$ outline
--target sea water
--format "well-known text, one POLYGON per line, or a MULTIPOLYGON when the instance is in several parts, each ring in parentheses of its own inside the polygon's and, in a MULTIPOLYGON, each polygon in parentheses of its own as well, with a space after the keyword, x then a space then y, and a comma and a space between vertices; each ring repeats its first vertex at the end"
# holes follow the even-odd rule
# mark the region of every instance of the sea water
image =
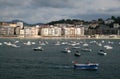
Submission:
POLYGON ((2 45, 0 45, 0 79, 119 79, 120 77, 120 53, 120 43, 119 45, 120 40, 111 40, 107 39, 89 40, 76 40, 68 39, 70 40, 64 39, 65 40, 61 39, 56 40, 50 39, 0 39, 0 43, 2 43, 2 45), (76 61, 79 63, 84 63, 88 62, 99 63, 99 67, 97 71, 83 70, 77 70, 73 68, 73 64, 72 61, 76 61), (76 42, 80 44, 75 45, 82 48, 83 48, 83 44, 84 42, 88 44, 88 48, 92 49, 92 51, 90 52, 81 51, 80 49, 73 49, 73 46, 70 44, 76 42), (102 49, 106 51, 107 53, 107 55, 106 56, 102 56, 97 54, 100 49, 102 49), (61 52, 63 51, 65 47, 67 47, 71 48, 72 53, 65 53, 61 52), (4 42, 11 42, 21 47, 14 47, 4 44, 4 42), (42 51, 35 51, 32 49, 39 46, 41 46, 45 49, 42 51), (76 50, 80 52, 81 54, 81 56, 80 57, 76 57, 75 58, 74 53, 76 50), (105 49, 104 46, 105 45, 109 45, 113 47, 113 49, 105 49), (23 44, 29 41, 32 42, 35 42, 35 44, 27 45, 23 44), (59 41, 60 43, 64 42, 67 44, 55 45, 55 43, 59 41), (45 45, 41 45, 40 43, 44 41, 45 45), (98 46, 97 44, 101 42, 102 46, 98 46), (20 41, 16 43, 15 41, 20 41))

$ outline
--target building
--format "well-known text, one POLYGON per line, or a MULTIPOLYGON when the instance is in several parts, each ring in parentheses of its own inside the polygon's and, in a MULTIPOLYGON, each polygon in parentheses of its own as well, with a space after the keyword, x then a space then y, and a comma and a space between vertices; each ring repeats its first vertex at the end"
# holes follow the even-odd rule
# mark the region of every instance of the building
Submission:
POLYGON ((104 23, 106 24, 110 24, 114 22, 115 21, 111 19, 107 19, 104 23))
POLYGON ((20 33, 19 37, 24 37, 24 29, 20 29, 20 33))
POLYGON ((20 29, 21 31, 20 26, 16 26, 18 27, 15 27, 14 34, 16 35, 20 35, 20 29))
POLYGON ((9 26, 9 23, 5 22, 0 22, 0 26, 9 26))
POLYGON ((17 26, 21 26, 20 27, 22 30, 24 26, 23 27, 23 22, 17 22, 17 26))
POLYGON ((44 37, 60 37, 61 36, 62 30, 60 27, 52 26, 44 26, 46 27, 42 27, 41 30, 41 36, 44 37))
POLYGON ((120 27, 119 23, 114 23, 113 26, 113 28, 119 28, 120 27))
POLYGON ((84 27, 65 27, 64 30, 64 36, 67 37, 77 37, 84 36, 84 27))
POLYGON ((14 27, 6 26, 1 26, 0 29, 0 36, 14 36, 14 27))
POLYGON ((9 23, 9 26, 12 27, 17 27, 17 24, 15 23, 9 23))
POLYGON ((75 32, 75 33, 77 37, 82 36, 84 36, 84 27, 76 27, 75 32))
POLYGON ((40 30, 36 27, 30 27, 26 26, 26 27, 23 28, 25 29, 20 29, 20 33, 19 37, 38 37, 38 30, 40 30))
POLYGON ((65 27, 64 30, 64 36, 67 37, 75 37, 75 28, 73 27, 65 27))

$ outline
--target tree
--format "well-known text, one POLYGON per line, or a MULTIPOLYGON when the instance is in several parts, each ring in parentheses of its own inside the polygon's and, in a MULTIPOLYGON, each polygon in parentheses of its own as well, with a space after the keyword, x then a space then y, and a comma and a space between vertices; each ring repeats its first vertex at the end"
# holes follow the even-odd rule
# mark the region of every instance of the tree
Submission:
POLYGON ((104 24, 104 20, 102 18, 98 18, 98 22, 101 24, 104 24))
POLYGON ((115 16, 111 16, 112 21, 113 20, 116 20, 116 17, 115 16))

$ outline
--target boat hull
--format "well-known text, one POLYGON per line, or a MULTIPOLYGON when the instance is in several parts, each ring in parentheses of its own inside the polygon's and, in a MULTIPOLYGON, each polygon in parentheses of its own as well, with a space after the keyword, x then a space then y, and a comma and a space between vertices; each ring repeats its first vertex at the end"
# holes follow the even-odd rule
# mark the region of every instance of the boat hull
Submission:
POLYGON ((79 53, 75 53, 74 56, 79 57, 82 55, 79 53))
POLYGON ((107 55, 107 53, 102 50, 101 50, 97 53, 100 55, 107 55))
POLYGON ((38 48, 33 48, 34 51, 43 51, 43 48, 41 47, 36 47, 38 48))
POLYGON ((74 64, 74 69, 78 69, 89 70, 97 70, 98 68, 98 64, 74 64))
POLYGON ((44 49, 32 49, 35 51, 42 51, 44 49))
POLYGON ((83 48, 80 50, 86 52, 91 52, 92 50, 91 49, 83 48))
POLYGON ((99 52, 98 54, 101 55, 107 55, 107 53, 103 53, 99 52))

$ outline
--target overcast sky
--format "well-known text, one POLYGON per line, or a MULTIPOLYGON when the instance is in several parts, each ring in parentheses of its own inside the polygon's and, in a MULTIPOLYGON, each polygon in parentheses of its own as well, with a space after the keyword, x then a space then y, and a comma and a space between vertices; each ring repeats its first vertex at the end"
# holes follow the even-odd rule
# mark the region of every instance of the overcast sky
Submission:
POLYGON ((42 23, 46 23, 52 21, 63 19, 76 19, 87 20, 91 20, 99 18, 108 18, 113 15, 114 16, 119 16, 120 14, 120 0, 0 0, 0 21, 8 21, 17 19, 22 20, 28 23, 38 23, 38 22, 42 23))

